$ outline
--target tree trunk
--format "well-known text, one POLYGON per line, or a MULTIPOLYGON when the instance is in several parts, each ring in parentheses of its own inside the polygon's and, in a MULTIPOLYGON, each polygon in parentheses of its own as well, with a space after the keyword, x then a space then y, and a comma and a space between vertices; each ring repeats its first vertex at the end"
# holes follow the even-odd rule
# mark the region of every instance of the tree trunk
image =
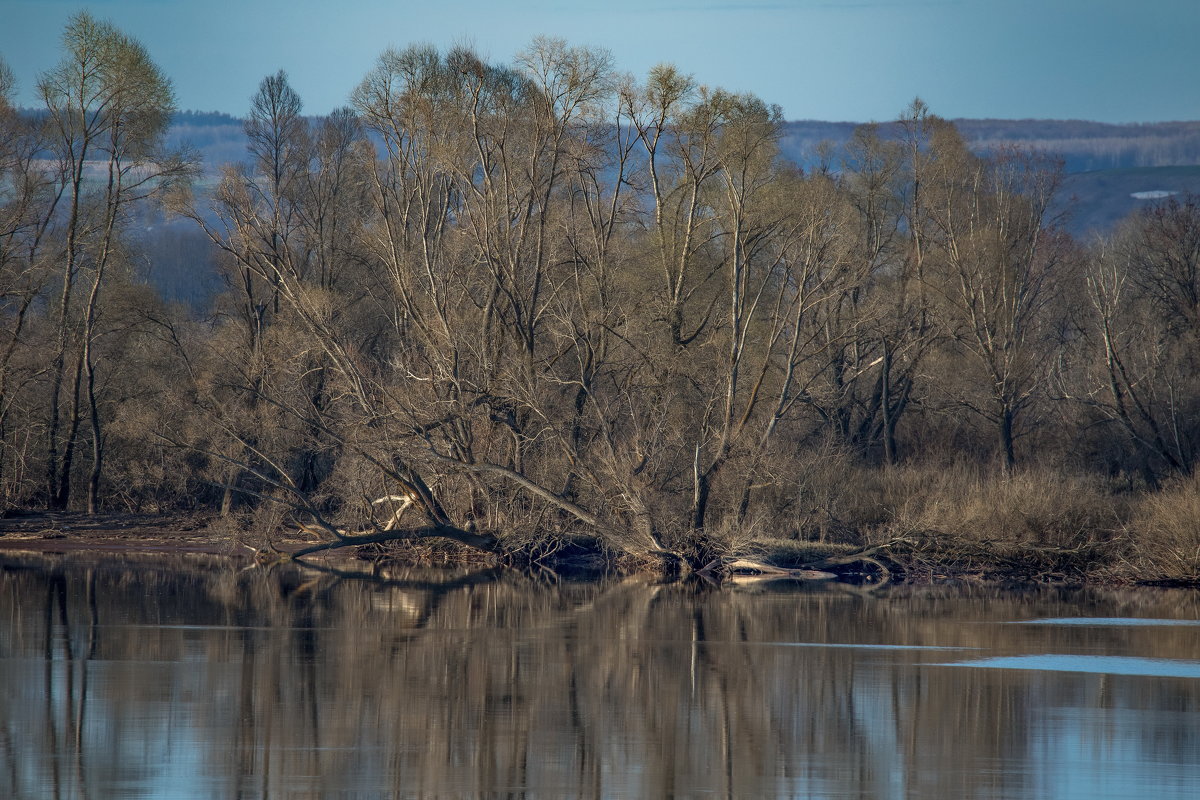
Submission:
POLYGON ((1015 414, 1012 409, 1006 408, 1001 412, 999 431, 1000 443, 1005 471, 1011 471, 1016 464, 1013 431, 1015 414))
POLYGON ((885 340, 884 346, 881 381, 881 399, 880 406, 883 416, 883 433, 885 462, 890 465, 896 464, 895 420, 891 403, 891 348, 885 340))
POLYGON ((89 362, 87 369, 88 373, 87 387, 93 449, 93 457, 88 486, 87 509, 88 514, 96 514, 98 510, 98 493, 103 463, 103 440, 102 431, 95 391, 95 372, 94 365, 89 362))
POLYGON ((692 529, 696 531, 703 530, 707 511, 711 488, 710 476, 709 472, 700 470, 700 446, 696 445, 693 468, 694 484, 694 490, 691 525, 692 529))

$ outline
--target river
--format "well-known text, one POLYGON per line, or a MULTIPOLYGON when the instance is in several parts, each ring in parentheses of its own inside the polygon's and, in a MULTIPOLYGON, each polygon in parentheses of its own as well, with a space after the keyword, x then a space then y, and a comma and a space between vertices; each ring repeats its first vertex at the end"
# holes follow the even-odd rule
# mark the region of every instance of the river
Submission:
POLYGON ((1200 796, 1200 593, 1180 590, 890 586, 876 590, 829 583, 774 582, 716 588, 706 583, 659 584, 644 577, 572 582, 550 574, 398 569, 369 578, 288 568, 239 570, 217 559, 74 556, 4 556, 0 561, 0 797, 96 800, 104 798, 854 798, 1194 798, 1200 796))

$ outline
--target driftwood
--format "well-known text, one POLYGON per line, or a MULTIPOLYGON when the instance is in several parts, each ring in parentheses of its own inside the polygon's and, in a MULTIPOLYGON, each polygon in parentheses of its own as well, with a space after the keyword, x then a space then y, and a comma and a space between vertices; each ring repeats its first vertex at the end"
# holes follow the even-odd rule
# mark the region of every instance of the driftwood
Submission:
POLYGON ((889 542, 866 548, 860 551, 828 557, 805 565, 808 569, 823 570, 833 567, 846 566, 857 563, 870 564, 878 570, 881 584, 889 583, 892 578, 892 572, 881 559, 876 557, 891 546, 894 542, 889 542))
POLYGON ((727 574, 737 579, 747 580, 767 580, 783 578, 790 578, 806 580, 829 580, 837 577, 834 573, 808 568, 783 568, 760 561, 746 558, 737 558, 730 560, 725 560, 722 565, 727 574))
POLYGON ((482 551, 494 553, 498 550, 497 541, 494 537, 478 534, 450 525, 431 525, 418 528, 385 530, 353 534, 345 533, 339 530, 337 538, 302 548, 287 554, 294 559, 315 553, 339 548, 396 541, 429 538, 443 538, 458 542, 482 551))
POLYGON ((746 583, 788 578, 803 580, 830 580, 839 577, 833 568, 861 564, 871 565, 877 572, 880 586, 891 582, 892 572, 879 556, 894 543, 889 542, 854 552, 835 555, 806 563, 796 568, 784 568, 753 558, 742 556, 715 560, 697 573, 716 578, 727 578, 738 583, 746 583))
POLYGON ((399 506, 394 512, 387 522, 382 527, 383 530, 388 531, 395 529, 403 512, 409 508, 413 503, 413 498, 408 495, 387 495, 372 501, 372 505, 378 505, 389 501, 398 502, 399 506))

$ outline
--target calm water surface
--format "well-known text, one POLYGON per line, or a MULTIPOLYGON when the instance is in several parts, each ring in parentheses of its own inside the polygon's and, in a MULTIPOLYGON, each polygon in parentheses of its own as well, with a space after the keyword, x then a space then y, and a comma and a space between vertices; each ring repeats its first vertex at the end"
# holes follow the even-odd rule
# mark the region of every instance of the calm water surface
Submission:
POLYGON ((0 798, 557 798, 775 797, 816 798, 1197 798, 1200 784, 1200 595, 1184 591, 1050 590, 1028 591, 895 587, 873 593, 834 585, 774 584, 721 589, 633 580, 573 583, 503 573, 394 572, 381 581, 288 570, 239 572, 216 562, 29 557, 0 559, 0 798))

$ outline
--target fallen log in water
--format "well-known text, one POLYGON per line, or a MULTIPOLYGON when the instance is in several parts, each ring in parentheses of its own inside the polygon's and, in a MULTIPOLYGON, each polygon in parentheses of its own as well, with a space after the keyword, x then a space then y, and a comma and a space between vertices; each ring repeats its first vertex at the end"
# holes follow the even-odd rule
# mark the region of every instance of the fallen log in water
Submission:
POLYGON ((807 568, 782 568, 763 562, 746 558, 737 558, 724 561, 723 566, 729 578, 741 582, 787 578, 802 580, 828 580, 837 578, 836 573, 807 568))

